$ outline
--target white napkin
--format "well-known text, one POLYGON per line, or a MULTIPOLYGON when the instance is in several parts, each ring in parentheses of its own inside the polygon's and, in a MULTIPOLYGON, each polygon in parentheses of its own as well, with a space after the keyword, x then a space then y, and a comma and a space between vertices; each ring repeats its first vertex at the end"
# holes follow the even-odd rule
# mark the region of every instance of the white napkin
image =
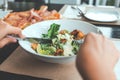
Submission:
POLYGON ((118 50, 120 51, 120 39, 114 39, 112 40, 118 50))
POLYGON ((115 72, 117 79, 118 80, 120 80, 120 58, 115 67, 115 72))

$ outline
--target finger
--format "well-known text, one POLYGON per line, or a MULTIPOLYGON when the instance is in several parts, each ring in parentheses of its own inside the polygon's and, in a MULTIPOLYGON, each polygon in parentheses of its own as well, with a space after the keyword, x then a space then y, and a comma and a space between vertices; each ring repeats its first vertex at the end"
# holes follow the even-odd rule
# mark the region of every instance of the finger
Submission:
POLYGON ((14 38, 12 37, 7 37, 1 40, 0 41, 0 48, 1 48, 10 43, 14 43, 18 41, 14 38))
POLYGON ((88 33, 85 37, 84 42, 86 44, 94 44, 91 42, 93 42, 97 34, 96 34, 92 32, 88 33))
POLYGON ((93 40, 93 36, 94 37, 98 34, 96 34, 92 32, 91 32, 87 34, 85 38, 86 42, 87 41, 92 38, 93 40))
POLYGON ((15 34, 19 36, 20 38, 24 38, 25 37, 22 33, 22 30, 20 28, 14 27, 10 27, 8 30, 7 34, 15 34))
POLYGON ((103 35, 94 33, 92 32, 91 32, 87 34, 85 38, 86 43, 87 42, 91 42, 90 43, 95 41, 99 41, 99 42, 103 40, 105 37, 103 35))
POLYGON ((10 34, 15 34, 19 36, 20 38, 24 38, 26 36, 22 35, 22 30, 20 28, 14 27, 10 25, 2 20, 0 20, 0 24, 4 27, 6 27, 4 33, 5 31, 5 35, 10 34))

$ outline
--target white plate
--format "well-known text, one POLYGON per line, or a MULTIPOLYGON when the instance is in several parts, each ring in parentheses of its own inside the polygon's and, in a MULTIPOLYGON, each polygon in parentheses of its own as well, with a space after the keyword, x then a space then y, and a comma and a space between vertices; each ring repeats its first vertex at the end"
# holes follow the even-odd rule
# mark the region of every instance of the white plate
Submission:
POLYGON ((101 9, 88 9, 86 13, 85 12, 85 17, 91 20, 101 22, 114 22, 118 20, 118 16, 119 16, 117 11, 113 10, 101 9))
MULTIPOLYGON (((50 21, 45 21, 36 23, 24 29, 22 32, 25 36, 32 37, 42 37, 43 32, 44 34, 47 33, 48 29, 49 29, 51 24, 56 23, 61 25, 60 29, 62 30, 65 29, 69 31, 73 31, 75 29, 81 30, 82 32, 86 34, 90 32, 100 33, 98 28, 95 26, 89 23, 77 20, 48 20, 50 21)), ((74 61, 76 56, 51 56, 39 54, 34 51, 31 47, 31 43, 30 43, 26 41, 19 41, 20 46, 24 49, 29 52, 29 54, 38 58, 44 61, 54 63, 64 63, 74 61)))

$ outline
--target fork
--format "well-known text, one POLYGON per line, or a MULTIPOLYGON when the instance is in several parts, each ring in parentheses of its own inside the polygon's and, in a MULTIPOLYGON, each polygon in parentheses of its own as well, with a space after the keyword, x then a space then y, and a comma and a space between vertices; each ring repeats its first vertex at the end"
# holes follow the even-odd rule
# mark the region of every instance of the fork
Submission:
POLYGON ((39 44, 40 43, 45 44, 52 43, 52 39, 42 38, 29 37, 26 37, 22 39, 23 38, 15 37, 14 35, 14 39, 15 38, 19 41, 28 41, 32 43, 38 43, 39 44))
POLYGON ((71 6, 72 9, 77 10, 80 15, 78 16, 84 16, 84 14, 82 10, 77 6, 75 7, 76 6, 71 6))

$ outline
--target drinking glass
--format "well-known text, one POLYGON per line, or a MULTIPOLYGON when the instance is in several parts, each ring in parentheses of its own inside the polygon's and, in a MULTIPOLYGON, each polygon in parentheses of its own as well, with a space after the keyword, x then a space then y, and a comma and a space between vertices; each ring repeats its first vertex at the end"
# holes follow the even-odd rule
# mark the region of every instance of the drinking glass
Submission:
POLYGON ((6 11, 8 10, 8 0, 3 0, 3 10, 6 11))

